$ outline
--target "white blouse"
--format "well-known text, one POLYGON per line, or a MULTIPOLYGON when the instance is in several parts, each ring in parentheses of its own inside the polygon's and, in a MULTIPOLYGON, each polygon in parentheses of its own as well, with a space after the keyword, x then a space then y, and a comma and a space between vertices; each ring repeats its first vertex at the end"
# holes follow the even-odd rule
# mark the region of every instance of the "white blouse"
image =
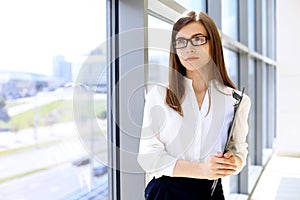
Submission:
MULTIPOLYGON (((227 138, 229 125, 233 117, 235 100, 232 96, 233 89, 222 85, 215 81, 211 81, 205 96, 200 110, 197 101, 192 85, 192 79, 185 78, 186 93, 182 105, 183 117, 165 103, 166 88, 159 86, 155 86, 150 90, 146 96, 144 111, 143 125, 141 134, 138 161, 147 174, 148 181, 154 176, 157 178, 161 176, 173 176, 174 167, 178 159, 183 160, 199 162, 204 162, 212 154, 219 152, 223 152, 227 138)), ((246 139, 248 131, 248 116, 250 108, 250 99, 245 93, 238 110, 232 139, 229 145, 231 150, 235 155, 240 157, 244 166, 246 162, 247 152, 248 154, 246 139)))

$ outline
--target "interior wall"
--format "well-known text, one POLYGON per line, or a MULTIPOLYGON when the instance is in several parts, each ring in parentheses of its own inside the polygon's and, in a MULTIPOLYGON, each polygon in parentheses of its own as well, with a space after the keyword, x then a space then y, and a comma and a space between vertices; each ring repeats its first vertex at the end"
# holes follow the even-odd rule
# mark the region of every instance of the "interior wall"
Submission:
POLYGON ((300 49, 299 51, 300 43, 300 24, 299 20, 300 16, 300 0, 277 0, 277 60, 278 64, 277 73, 277 89, 278 87, 277 96, 277 137, 277 151, 281 154, 300 155, 300 91, 299 93, 300 85, 300 49))

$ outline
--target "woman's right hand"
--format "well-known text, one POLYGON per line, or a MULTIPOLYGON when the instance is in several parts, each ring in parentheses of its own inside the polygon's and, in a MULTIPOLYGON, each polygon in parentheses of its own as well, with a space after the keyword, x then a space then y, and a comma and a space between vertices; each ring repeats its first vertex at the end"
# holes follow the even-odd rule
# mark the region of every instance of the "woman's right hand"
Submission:
POLYGON ((224 154, 223 154, 219 152, 210 156, 203 164, 201 168, 202 168, 201 176, 206 179, 213 180, 231 175, 237 170, 237 166, 234 159, 231 157, 224 157, 224 154))
POLYGON ((177 160, 177 161, 174 168, 173 175, 173 176, 180 177, 185 177, 196 178, 213 180, 231 175, 232 174, 237 171, 237 167, 234 156, 225 156, 222 153, 218 152, 219 153, 212 154, 206 161, 202 163, 198 162, 191 162, 183 160, 177 160))

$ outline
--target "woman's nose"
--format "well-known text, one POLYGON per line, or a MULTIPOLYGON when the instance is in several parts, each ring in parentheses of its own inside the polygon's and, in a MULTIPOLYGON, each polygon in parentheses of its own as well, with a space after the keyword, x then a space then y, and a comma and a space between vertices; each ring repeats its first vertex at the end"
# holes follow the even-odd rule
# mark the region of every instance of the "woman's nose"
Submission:
POLYGON ((195 46, 192 45, 191 42, 188 42, 188 43, 186 47, 186 53, 190 53, 195 52, 195 46))

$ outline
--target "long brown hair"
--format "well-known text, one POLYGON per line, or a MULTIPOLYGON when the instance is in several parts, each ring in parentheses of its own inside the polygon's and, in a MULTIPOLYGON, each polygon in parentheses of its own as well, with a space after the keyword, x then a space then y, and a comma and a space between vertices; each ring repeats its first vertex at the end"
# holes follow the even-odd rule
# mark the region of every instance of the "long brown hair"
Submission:
POLYGON ((175 49, 172 44, 176 39, 176 35, 183 27, 192 22, 198 22, 202 24, 206 30, 208 34, 209 38, 208 42, 210 46, 210 53, 212 60, 216 66, 219 72, 224 85, 232 88, 236 88, 232 81, 230 79, 227 72, 225 65, 221 40, 217 27, 212 19, 206 14, 202 12, 198 13, 194 11, 190 11, 181 17, 173 26, 170 49, 169 65, 170 69, 169 76, 169 88, 166 89, 166 104, 171 108, 178 112, 182 117, 183 115, 181 104, 184 98, 185 94, 184 76, 186 76, 186 69, 181 63, 175 49))

